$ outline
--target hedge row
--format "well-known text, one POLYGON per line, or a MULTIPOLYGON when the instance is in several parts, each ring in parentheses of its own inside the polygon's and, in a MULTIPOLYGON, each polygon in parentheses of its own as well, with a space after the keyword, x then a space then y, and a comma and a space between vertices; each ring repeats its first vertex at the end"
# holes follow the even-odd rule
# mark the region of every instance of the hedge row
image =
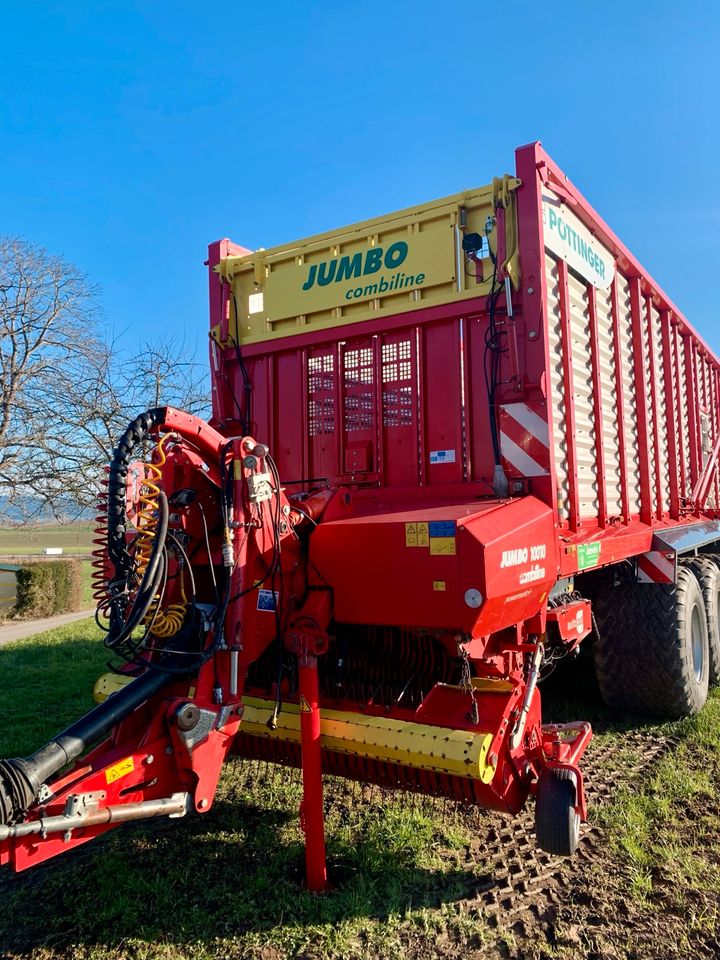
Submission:
POLYGON ((73 611, 80 610, 82 583, 81 562, 75 558, 56 561, 29 563, 17 571, 17 591, 14 612, 16 616, 36 619, 73 611))

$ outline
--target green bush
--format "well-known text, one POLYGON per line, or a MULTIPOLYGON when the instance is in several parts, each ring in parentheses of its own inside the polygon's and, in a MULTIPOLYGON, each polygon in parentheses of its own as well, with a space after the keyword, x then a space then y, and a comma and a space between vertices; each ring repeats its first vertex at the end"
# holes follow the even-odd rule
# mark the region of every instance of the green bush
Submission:
POLYGON ((80 609, 82 585, 82 569, 80 561, 72 558, 55 561, 28 563, 17 572, 17 591, 15 609, 15 615, 23 618, 36 619, 74 611, 80 609))

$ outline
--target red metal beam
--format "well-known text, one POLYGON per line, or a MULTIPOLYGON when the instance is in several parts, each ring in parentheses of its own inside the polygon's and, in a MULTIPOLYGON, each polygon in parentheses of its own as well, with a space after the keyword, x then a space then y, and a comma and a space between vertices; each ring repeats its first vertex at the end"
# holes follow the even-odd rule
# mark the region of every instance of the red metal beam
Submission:
POLYGON ((475 454, 474 445, 474 437, 475 433, 469 413, 472 394, 471 387, 471 371, 473 359, 470 344, 469 317, 463 317, 460 321, 461 340, 462 344, 461 365, 461 377, 464 414, 463 430, 464 436, 465 480, 473 481, 473 467, 475 454))
POLYGON ((720 452, 720 436, 713 445, 713 448, 692 491, 692 499, 696 512, 701 512, 707 499, 712 481, 716 474, 716 468, 718 456, 720 452))
POLYGON ((674 343, 675 371, 676 371, 675 390, 678 430, 678 442, 680 473, 680 489, 682 498, 687 499, 689 495, 687 479, 687 465, 685 447, 685 428, 683 414, 683 405, 682 386, 684 379, 681 375, 681 358, 680 345, 681 335, 678 325, 673 322, 672 330, 674 343))
POLYGON ((417 327, 417 373, 418 395, 418 413, 417 428, 419 463, 419 482, 421 486, 427 484, 427 461, 426 457, 427 445, 425 397, 424 390, 425 366, 425 331, 423 327, 417 327))
POLYGON ((679 462, 677 434, 677 424, 675 404, 675 388, 672 358, 670 310, 663 310, 660 315, 660 321, 662 344, 662 353, 664 377, 664 399, 666 410, 666 428, 668 444, 670 511, 671 518, 678 519, 680 515, 680 492, 677 466, 679 462))
POLYGON ((651 403, 653 435, 652 441, 654 450, 655 479, 655 499, 656 507, 655 514, 660 521, 664 515, 662 485, 662 469, 660 453, 660 435, 658 415, 658 407, 655 352, 656 333, 653 324, 651 299, 647 297, 645 301, 645 309, 648 334, 648 344, 651 403))
POLYGON ((385 433, 384 423, 383 382, 383 362, 382 358, 384 337, 380 337, 371 341, 371 345, 373 353, 373 378, 375 437, 375 468, 382 479, 382 483, 386 484, 384 447, 385 433))
POLYGON ((319 683, 316 657, 306 652, 301 652, 298 658, 298 682, 300 698, 300 713, 302 757, 303 798, 301 816, 306 839, 306 878, 308 890, 315 892, 325 891, 327 885, 326 854, 325 850, 321 747, 320 734, 319 683))
POLYGON ((302 477, 311 477, 310 456, 310 451, 311 439, 309 435, 309 393, 308 370, 308 349, 301 349, 299 358, 301 366, 301 399, 303 412, 301 421, 304 426, 300 431, 300 441, 302 448, 301 458, 302 468, 302 477))
MULTIPOLYGON (((718 416, 720 412, 718 405, 718 375, 716 370, 710 367, 710 414, 713 445, 720 435, 720 425, 718 422, 718 416)), ((715 510, 720 504, 720 481, 719 472, 715 470, 715 476, 713 484, 714 488, 714 496, 715 510)))
POLYGON ((642 522, 650 524, 652 520, 652 496, 651 492, 648 406, 645 383, 645 365, 641 303, 640 278, 634 277, 629 280, 630 290, 633 357, 638 443, 638 456, 640 476, 640 518, 642 522))
POLYGON ((685 374, 685 384, 687 396, 688 414, 688 423, 690 462, 690 487, 694 489, 701 472, 698 440, 699 436, 698 398, 697 385, 697 371, 695 349, 695 345, 692 339, 686 335, 684 352, 685 374))
POLYGON ((627 454, 625 420, 624 387, 624 377, 620 333, 617 281, 617 276, 613 281, 611 287, 611 322, 613 334, 613 343, 614 353, 618 443, 620 472, 621 494, 621 502, 624 523, 629 523, 629 500, 627 472, 627 454))
POLYGON ((516 149, 516 173, 522 184, 516 193, 518 225, 518 238, 522 278, 521 289, 521 311, 526 333, 523 346, 526 370, 530 372, 533 393, 546 404, 549 444, 550 471, 546 482, 539 477, 533 485, 533 491, 541 491, 540 496, 556 513, 558 503, 557 472, 554 465, 554 452, 557 439, 554 435, 552 410, 553 398, 548 395, 549 387, 550 355, 546 313, 547 293, 546 258, 544 239, 542 192, 543 182, 540 169, 544 152, 538 142, 516 149))
POLYGON ((477 315, 485 312, 486 295, 465 300, 430 306, 423 306, 403 314, 370 319, 364 321, 295 334, 243 346, 243 354, 246 358, 290 349, 297 350, 301 347, 324 346, 331 342, 349 339, 358 340, 387 332, 390 328, 394 332, 404 329, 466 315, 477 315))

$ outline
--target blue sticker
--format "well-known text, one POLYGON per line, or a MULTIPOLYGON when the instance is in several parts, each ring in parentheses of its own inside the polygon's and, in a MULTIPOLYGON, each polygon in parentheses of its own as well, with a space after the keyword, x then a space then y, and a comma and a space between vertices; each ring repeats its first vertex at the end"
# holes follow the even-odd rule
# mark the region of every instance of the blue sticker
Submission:
POLYGON ((279 592, 265 589, 258 590, 257 611, 275 612, 279 597, 279 592))
POLYGON ((430 538, 439 537, 455 537, 456 533, 456 526, 454 521, 430 521, 428 525, 429 535, 430 538))

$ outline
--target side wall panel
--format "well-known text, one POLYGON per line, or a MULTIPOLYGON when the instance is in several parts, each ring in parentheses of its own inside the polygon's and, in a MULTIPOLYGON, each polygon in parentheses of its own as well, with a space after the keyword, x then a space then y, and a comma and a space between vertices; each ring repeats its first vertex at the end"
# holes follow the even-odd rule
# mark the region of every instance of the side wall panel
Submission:
POLYGON ((547 290, 547 314, 550 366, 548 371, 549 391, 549 403, 554 443, 554 465, 556 473, 558 518, 563 522, 569 518, 570 489, 568 463, 566 401, 563 374, 563 344, 560 305, 559 274, 557 260, 547 253, 545 259, 547 290))
POLYGON ((608 517, 616 518, 622 515, 622 501, 619 434, 618 429, 618 394, 616 376, 616 363, 613 332, 612 298, 610 290, 605 291, 597 290, 596 301, 600 363, 600 378, 603 385, 603 410, 602 439, 605 456, 605 482, 608 517))

